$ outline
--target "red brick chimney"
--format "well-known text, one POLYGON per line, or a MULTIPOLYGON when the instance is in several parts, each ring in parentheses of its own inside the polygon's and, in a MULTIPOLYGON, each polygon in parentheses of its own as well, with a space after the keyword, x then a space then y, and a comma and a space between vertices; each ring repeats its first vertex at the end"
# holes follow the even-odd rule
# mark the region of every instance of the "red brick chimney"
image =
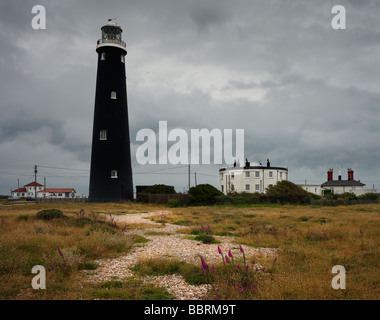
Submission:
POLYGON ((350 167, 348 170, 348 180, 354 180, 354 172, 350 167))
POLYGON ((329 169, 329 171, 327 173, 327 179, 328 181, 333 180, 333 169, 329 169))

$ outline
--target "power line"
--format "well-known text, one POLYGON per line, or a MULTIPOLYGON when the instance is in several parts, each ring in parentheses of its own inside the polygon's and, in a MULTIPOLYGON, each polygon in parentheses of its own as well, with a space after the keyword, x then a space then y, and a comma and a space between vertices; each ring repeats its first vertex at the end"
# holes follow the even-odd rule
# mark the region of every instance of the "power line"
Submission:
POLYGON ((38 165, 39 168, 47 168, 54 169, 67 170, 80 171, 84 171, 88 172, 91 171, 87 169, 83 169, 69 168, 58 167, 44 166, 38 165))

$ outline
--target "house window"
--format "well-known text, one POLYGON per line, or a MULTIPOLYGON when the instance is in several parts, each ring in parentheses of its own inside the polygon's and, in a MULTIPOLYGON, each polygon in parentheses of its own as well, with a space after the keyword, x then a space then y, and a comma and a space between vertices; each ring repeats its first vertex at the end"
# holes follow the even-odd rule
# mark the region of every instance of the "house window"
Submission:
POLYGON ((260 177, 260 173, 261 172, 257 171, 255 173, 255 178, 259 178, 260 177))
POLYGON ((117 178, 117 170, 112 170, 111 173, 111 178, 117 178))
POLYGON ((103 130, 105 129, 101 130, 100 131, 100 138, 98 139, 103 140, 107 140, 107 130, 103 130))
POLYGON ((221 191, 224 192, 224 185, 221 186, 221 191))
POLYGON ((125 63, 125 56, 123 55, 121 55, 121 62, 124 63, 125 63))
POLYGON ((260 189, 260 184, 255 184, 255 191, 259 191, 260 189))
POLYGON ((250 185, 248 184, 245 185, 245 190, 248 191, 250 190, 250 185))
POLYGON ((280 172, 280 178, 282 181, 282 172, 280 172))
POLYGON ((223 173, 220 175, 221 179, 219 180, 223 180, 223 173))
POLYGON ((106 56, 106 53, 104 52, 102 53, 101 54, 101 60, 105 60, 106 56))
POLYGON ((116 91, 111 91, 111 99, 117 99, 116 91))
POLYGON ((250 177, 250 172, 245 172, 245 177, 248 178, 250 177))
POLYGON ((271 171, 269 171, 269 178, 273 178, 273 172, 271 171))
POLYGON ((62 193, 58 193, 58 196, 61 197, 62 195, 62 193))

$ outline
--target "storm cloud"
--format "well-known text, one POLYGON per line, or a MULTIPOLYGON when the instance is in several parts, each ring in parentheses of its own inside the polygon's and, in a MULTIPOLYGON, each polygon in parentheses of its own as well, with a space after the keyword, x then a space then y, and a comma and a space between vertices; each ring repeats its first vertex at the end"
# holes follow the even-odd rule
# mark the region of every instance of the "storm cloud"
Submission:
MULTIPOLYGON (((226 1, 219 0, 185 1, 178 0, 40 1, 2 0, 0 7, 0 194, 9 194, 10 189, 29 183, 33 177, 34 164, 39 166, 39 183, 46 177, 49 187, 74 187, 79 194, 88 194, 89 172, 97 57, 95 49, 101 26, 111 17, 123 28, 123 39, 127 44, 127 84, 134 185, 161 183, 174 185, 178 192, 188 188, 187 167, 138 165, 134 154, 141 143, 135 140, 139 129, 149 128, 157 132, 159 120, 167 121, 168 129, 183 128, 190 134, 190 129, 245 129, 245 156, 251 161, 265 161, 269 158, 272 165, 288 167, 290 180, 296 183, 323 183, 329 168, 352 168, 358 178, 370 188, 380 186, 380 77, 379 53, 380 49, 380 4, 376 0, 358 1, 351 0, 335 1, 274 0, 270 1, 248 0, 226 1), (347 30, 333 30, 331 8, 336 4, 344 5, 347 13, 347 30), (46 8, 46 30, 34 30, 31 25, 33 6, 38 4, 46 8)), ((218 165, 198 165, 191 167, 191 173, 197 172, 197 182, 218 185, 218 165)))

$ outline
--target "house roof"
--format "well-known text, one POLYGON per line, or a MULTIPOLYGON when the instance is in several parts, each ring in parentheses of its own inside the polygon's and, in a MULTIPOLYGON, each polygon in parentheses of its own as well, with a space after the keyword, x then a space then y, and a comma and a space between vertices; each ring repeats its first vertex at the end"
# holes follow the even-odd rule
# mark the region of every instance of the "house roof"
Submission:
POLYGON ((42 187, 44 186, 40 184, 35 182, 32 182, 28 184, 23 187, 35 186, 42 187))
POLYGON ((13 192, 27 192, 26 188, 19 188, 12 191, 13 192))
POLYGON ((329 180, 325 182, 321 185, 321 187, 325 187, 344 186, 365 186, 365 184, 358 181, 351 179, 353 180, 329 180))
POLYGON ((71 188, 48 188, 44 189, 37 192, 41 193, 47 192, 52 193, 60 193, 75 192, 75 189, 71 188))

